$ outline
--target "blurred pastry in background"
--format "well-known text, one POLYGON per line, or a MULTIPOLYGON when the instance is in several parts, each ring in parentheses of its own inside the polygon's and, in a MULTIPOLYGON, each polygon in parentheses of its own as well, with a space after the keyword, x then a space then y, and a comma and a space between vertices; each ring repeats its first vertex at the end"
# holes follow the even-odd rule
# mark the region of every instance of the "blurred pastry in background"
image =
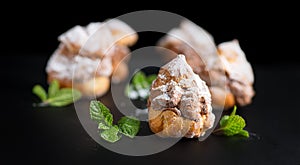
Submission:
POLYGON ((84 27, 78 25, 72 28, 58 37, 60 44, 56 51, 51 56, 47 64, 46 71, 48 75, 48 83, 55 79, 59 81, 61 87, 73 87, 81 91, 85 96, 101 96, 107 92, 109 88, 111 79, 115 84, 125 79, 128 74, 128 68, 127 64, 130 51, 128 47, 132 45, 137 41, 138 37, 137 33, 132 28, 122 21, 116 19, 112 19, 104 22, 91 23, 84 27))
MULTIPOLYGON (((244 53, 241 49, 238 41, 236 40, 231 41, 219 44, 216 48, 213 37, 203 29, 190 21, 185 20, 181 22, 180 26, 171 30, 166 36, 159 41, 158 45, 171 50, 178 54, 185 54, 187 62, 192 67, 193 71, 201 77, 208 85, 212 96, 212 103, 214 107, 222 108, 223 107, 226 109, 230 108, 236 104, 242 106, 250 104, 255 93, 253 87, 254 79, 253 70, 244 53)), ((174 58, 174 53, 170 53, 166 59, 168 60, 174 58)))

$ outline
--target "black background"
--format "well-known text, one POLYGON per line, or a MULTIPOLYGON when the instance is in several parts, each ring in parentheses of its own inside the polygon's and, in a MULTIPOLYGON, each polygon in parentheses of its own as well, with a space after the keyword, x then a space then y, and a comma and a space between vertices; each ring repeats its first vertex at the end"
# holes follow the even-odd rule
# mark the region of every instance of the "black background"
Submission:
MULTIPOLYGON (((2 47, 1 60, 2 93, 1 124, 1 160, 8 163, 79 164, 95 164, 120 163, 153 164, 164 163, 181 164, 185 163, 194 164, 290 164, 300 164, 299 121, 300 112, 298 107, 300 76, 299 57, 297 47, 297 42, 293 41, 298 39, 299 33, 294 22, 298 20, 296 6, 288 3, 270 3, 264 4, 252 2, 229 3, 231 4, 214 2, 210 4, 199 2, 201 5, 186 1, 178 3, 173 1, 166 5, 155 2, 141 2, 141 7, 135 7, 126 3, 113 2, 109 3, 75 2, 64 3, 60 2, 41 2, 36 3, 24 2, 12 2, 8 5, 2 5, 7 11, 1 10, 2 47), (39 83, 46 87, 46 75, 44 70, 47 60, 58 45, 57 36, 76 25, 85 25, 91 22, 101 21, 131 12, 145 9, 165 10, 176 13, 189 19, 201 26, 213 35, 217 44, 218 43, 234 39, 238 39, 249 60, 253 66, 256 78, 255 88, 257 93, 252 105, 240 109, 240 114, 245 117, 248 125, 247 130, 258 134, 259 138, 252 137, 248 139, 236 137, 229 138, 212 136, 200 144, 197 140, 183 140, 171 148, 161 153, 145 157, 132 157, 116 154, 103 148, 91 139, 85 132, 77 118, 73 106, 62 108, 37 109, 32 107, 32 103, 38 100, 30 93, 33 85, 39 83)), ((143 33, 137 45, 133 49, 144 46, 155 45, 162 34, 143 33)))
MULTIPOLYGON (((2 40, 6 43, 4 47, 4 52, 15 53, 45 55, 49 56, 56 48, 58 44, 57 37, 75 25, 86 25, 91 22, 101 21, 134 11, 150 9, 163 10, 173 12, 183 16, 193 21, 208 31, 214 36, 216 43, 224 42, 234 39, 238 39, 242 47, 251 63, 296 62, 300 62, 294 52, 296 43, 292 41, 300 33, 296 31, 297 11, 294 5, 288 2, 284 3, 259 3, 254 1, 248 2, 214 2, 206 1, 196 4, 188 1, 179 3, 174 2, 165 4, 161 4, 153 1, 137 7, 125 2, 105 2, 108 4, 104 4, 94 2, 76 3, 48 2, 32 3, 28 2, 24 3, 18 2, 8 5, 9 11, 1 11, 3 33, 2 40)), ((153 34, 144 34, 143 40, 139 41, 137 47, 144 45, 155 45, 160 36, 153 37, 153 34)))

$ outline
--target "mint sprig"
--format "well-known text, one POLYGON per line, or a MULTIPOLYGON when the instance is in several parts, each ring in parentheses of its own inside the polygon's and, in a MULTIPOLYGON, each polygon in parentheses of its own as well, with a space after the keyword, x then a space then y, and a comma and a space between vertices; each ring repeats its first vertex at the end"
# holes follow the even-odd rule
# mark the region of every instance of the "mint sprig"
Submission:
POLYGON ((36 106, 49 106, 60 107, 68 105, 80 99, 81 97, 81 93, 77 90, 69 88, 64 88, 60 89, 59 82, 56 80, 55 80, 51 82, 48 89, 48 94, 47 94, 45 89, 41 86, 39 85, 35 85, 32 90, 32 92, 40 98, 42 102, 37 104, 33 104, 36 106))
POLYGON ((235 114, 236 112, 237 107, 235 105, 234 108, 232 112, 229 116, 227 115, 225 115, 221 118, 220 123, 220 128, 216 129, 213 133, 217 135, 222 135, 229 136, 240 135, 248 138, 249 136, 249 135, 248 131, 244 130, 244 128, 246 125, 245 120, 240 116, 235 114))
POLYGON ((130 137, 131 138, 132 138, 138 133, 140 125, 140 121, 137 118, 124 116, 124 117, 121 118, 118 122, 119 131, 126 136, 130 137))
POLYGON ((144 89, 146 89, 150 87, 149 83, 148 83, 146 75, 141 71, 140 71, 138 72, 134 75, 134 76, 132 80, 132 83, 137 90, 144 89))
POLYGON ((99 101, 93 99, 90 103, 90 116, 93 121, 97 122, 100 137, 109 142, 113 143, 121 139, 122 135, 122 134, 131 138, 134 138, 138 132, 140 127, 140 121, 137 119, 133 117, 124 116, 119 120, 117 125, 113 125, 113 116, 110 111, 104 104, 99 101))
POLYGON ((49 86, 48 91, 49 98, 51 98, 55 96, 58 92, 60 87, 59 82, 56 80, 55 80, 51 82, 49 86))
POLYGON ((114 125, 115 126, 112 126, 108 129, 106 129, 100 132, 100 136, 105 140, 109 142, 113 143, 121 139, 122 136, 120 135, 118 126, 114 125))
POLYGON ((109 109, 102 103, 98 101, 91 101, 90 104, 90 115, 91 119, 97 122, 98 124, 98 128, 101 129, 109 129, 113 124, 113 118, 112 114, 111 114, 109 109))
POLYGON ((32 90, 33 93, 39 97, 42 101, 46 101, 48 97, 47 93, 46 92, 43 87, 39 85, 35 85, 32 90))
POLYGON ((153 81, 156 79, 157 75, 154 74, 146 76, 142 71, 136 72, 132 79, 131 83, 126 86, 125 91, 125 95, 131 99, 137 99, 146 100, 149 96, 149 91, 153 81))

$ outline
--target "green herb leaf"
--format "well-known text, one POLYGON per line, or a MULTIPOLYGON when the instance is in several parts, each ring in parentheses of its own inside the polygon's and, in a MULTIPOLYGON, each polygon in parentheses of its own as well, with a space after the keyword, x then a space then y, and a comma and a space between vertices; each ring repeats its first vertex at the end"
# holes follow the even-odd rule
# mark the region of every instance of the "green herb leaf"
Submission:
POLYGON ((36 95, 43 101, 45 101, 47 98, 47 94, 43 87, 39 85, 35 85, 32 90, 32 92, 36 95))
POLYGON ((90 102, 90 113, 91 119, 97 122, 98 124, 98 128, 100 132, 99 135, 105 140, 109 142, 113 143, 117 141, 121 138, 121 133, 132 138, 136 135, 139 130, 140 124, 139 120, 133 117, 122 117, 118 122, 118 127, 117 125, 113 125, 113 116, 110 112, 110 111, 104 104, 99 101, 95 100, 94 100, 90 102))
POLYGON ((131 99, 135 99, 146 100, 149 96, 149 91, 153 81, 156 79, 157 75, 154 74, 147 76, 141 71, 140 71, 136 73, 132 79, 131 84, 127 85, 125 89, 125 95, 131 99))
POLYGON ((51 98, 55 96, 59 90, 60 86, 59 88, 59 82, 56 80, 55 80, 51 82, 49 87, 48 90, 48 94, 49 98, 51 98))
POLYGON ((121 133, 131 138, 132 138, 138 133, 140 126, 140 122, 137 118, 124 116, 124 117, 121 118, 118 122, 119 129, 121 133))
POLYGON ((141 71, 137 72, 134 76, 132 80, 132 82, 134 86, 137 90, 144 89, 148 89, 150 87, 148 82, 147 81, 146 75, 141 71))
POLYGON ((227 123, 223 128, 224 134, 227 136, 232 136, 238 134, 239 134, 239 133, 245 126, 246 125, 244 120, 241 116, 235 115, 234 116, 230 116, 228 119, 227 123))
POLYGON ((147 77, 147 81, 150 86, 151 86, 153 81, 157 78, 157 75, 153 74, 148 76, 147 77))
POLYGON ((136 99, 140 96, 138 96, 138 92, 136 92, 133 86, 134 85, 129 84, 131 85, 128 84, 125 89, 125 94, 128 98, 132 99, 136 99))
POLYGON ((65 106, 72 103, 76 101, 81 98, 81 93, 77 90, 68 88, 64 88, 60 90, 56 93, 56 95, 51 98, 50 98, 46 101, 52 106, 56 106, 58 107, 65 106))
POLYGON ((222 134, 228 136, 239 135, 237 134, 247 137, 249 137, 249 133, 245 130, 243 130, 246 125, 245 121, 241 116, 237 115, 235 115, 237 107, 235 105, 234 108, 230 116, 226 115, 221 118, 220 123, 220 128, 217 129, 213 132, 216 134, 222 134))
POLYGON ((106 126, 112 126, 113 121, 113 117, 109 110, 105 105, 98 101, 94 100, 90 102, 90 115, 92 120, 96 121, 100 124, 106 126))
POLYGON ((105 140, 109 142, 113 143, 119 140, 120 140, 121 136, 119 133, 119 130, 117 126, 113 126, 108 129, 100 132, 100 136, 105 140))
POLYGON ((67 88, 59 89, 59 82, 56 80, 55 80, 51 82, 48 89, 48 95, 46 92, 40 85, 35 85, 33 88, 33 93, 37 95, 42 101, 42 102, 38 104, 34 104, 34 106, 54 106, 58 107, 65 106, 74 102, 80 99, 81 97, 81 92, 75 89, 67 88))
POLYGON ((249 138, 249 132, 245 130, 241 130, 239 133, 239 135, 249 138))
POLYGON ((223 127, 226 125, 229 118, 229 116, 228 115, 224 115, 221 119, 220 122, 220 126, 223 127))
POLYGON ((124 92, 127 97, 129 97, 131 91, 133 91, 133 86, 131 84, 127 84, 125 88, 125 92, 124 92))
POLYGON ((232 116, 236 114, 237 106, 235 105, 232 112, 231 112, 230 116, 232 116))
POLYGON ((101 123, 98 124, 98 129, 103 130, 111 129, 110 128, 110 126, 108 126, 105 124, 101 122, 101 123))

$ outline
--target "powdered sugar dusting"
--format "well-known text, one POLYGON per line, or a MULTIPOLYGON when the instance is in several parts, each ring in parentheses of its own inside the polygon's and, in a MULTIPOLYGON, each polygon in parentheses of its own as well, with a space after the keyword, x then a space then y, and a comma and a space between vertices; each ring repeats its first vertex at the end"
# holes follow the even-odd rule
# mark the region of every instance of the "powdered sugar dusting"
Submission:
POLYGON ((85 28, 82 27, 77 25, 78 26, 76 26, 64 33, 58 37, 59 41, 60 41, 64 44, 71 49, 72 46, 75 45, 79 47, 83 45, 85 43, 89 36, 85 29, 85 28))
POLYGON ((225 69, 231 79, 246 81, 251 84, 254 82, 254 76, 252 68, 250 64, 247 60, 245 54, 240 47, 239 42, 236 40, 232 40, 234 41, 225 42, 218 45, 218 49, 220 52, 220 58, 224 64, 225 69))
MULTIPOLYGON (((199 76, 194 73, 192 69, 187 63, 184 55, 178 55, 177 57, 162 67, 162 68, 157 78, 152 85, 149 98, 151 109, 158 111, 166 108, 177 109, 181 113, 177 113, 178 115, 190 120, 197 122, 197 129, 203 130, 203 132, 212 127, 214 122, 214 114, 212 113, 211 100, 211 96, 208 88, 205 82, 201 80, 199 76), (156 83, 162 83, 158 87, 156 83)), ((190 135, 185 135, 191 137, 195 136, 192 131, 190 135)))
POLYGON ((56 78, 63 79, 67 79, 71 80, 75 70, 74 78, 79 81, 79 80, 84 81, 91 78, 95 76, 104 76, 109 77, 114 69, 112 63, 114 56, 118 52, 116 47, 120 45, 113 45, 115 41, 114 38, 117 31, 119 37, 124 35, 127 33, 131 33, 136 35, 134 30, 130 28, 127 24, 119 20, 114 19, 103 22, 93 22, 85 26, 80 26, 78 25, 70 29, 66 32, 60 35, 58 39, 61 43, 58 48, 49 59, 46 69, 46 73, 55 73, 56 78))
POLYGON ((111 74, 112 70, 112 66, 111 61, 110 59, 105 59, 101 61, 100 59, 92 59, 78 55, 73 58, 70 58, 62 54, 61 54, 59 50, 56 50, 49 60, 47 65, 46 70, 48 73, 53 72, 57 73, 57 78, 66 79, 67 79, 71 80, 73 75, 74 70, 76 73, 74 74, 75 78, 73 79, 82 81, 87 80, 91 78, 97 73, 97 75, 103 75, 107 76, 111 74))
POLYGON ((178 55, 177 58, 176 58, 161 68, 167 69, 170 73, 171 76, 175 76, 179 77, 183 75, 185 75, 194 71, 192 69, 187 63, 184 55, 178 55))

